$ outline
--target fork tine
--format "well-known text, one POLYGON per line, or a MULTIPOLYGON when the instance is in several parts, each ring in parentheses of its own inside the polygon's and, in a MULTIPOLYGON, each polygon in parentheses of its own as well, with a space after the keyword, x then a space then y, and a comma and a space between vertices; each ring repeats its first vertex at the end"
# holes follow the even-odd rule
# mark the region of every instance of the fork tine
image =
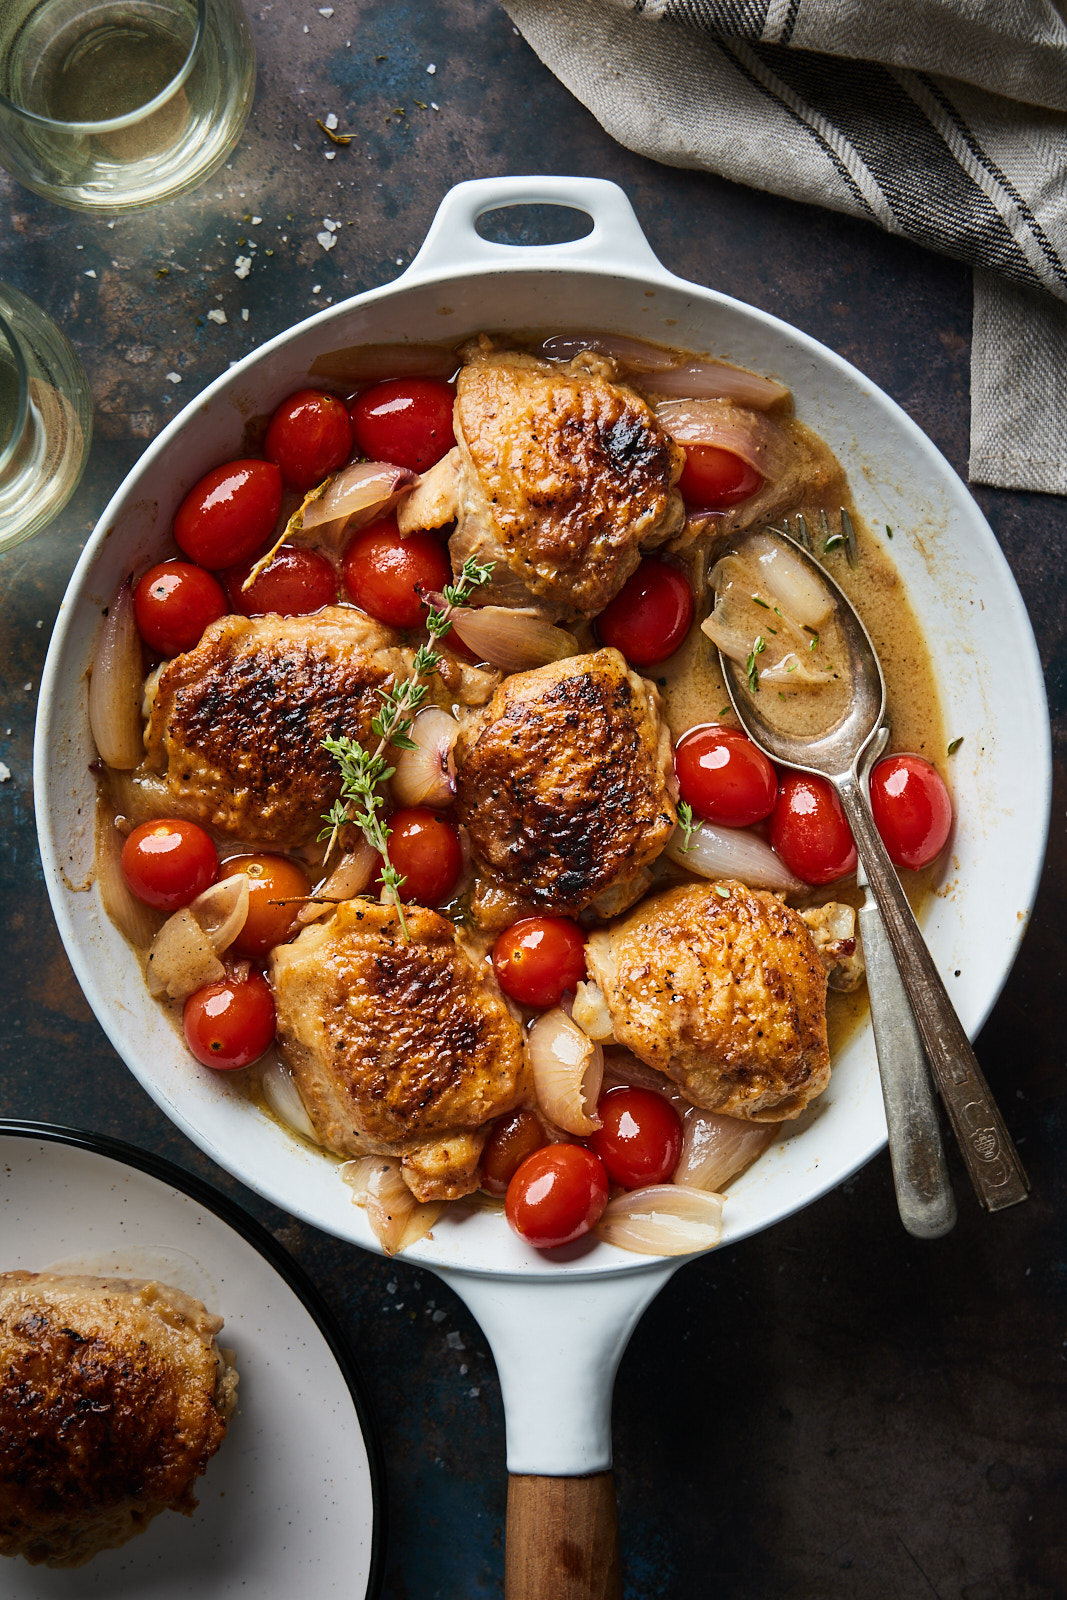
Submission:
POLYGON ((841 521, 846 543, 847 557, 849 565, 853 567, 858 563, 858 553, 855 529, 849 511, 842 506, 841 511, 841 521))
POLYGON ((806 520, 802 513, 798 513, 796 519, 797 527, 798 531, 797 536, 797 542, 801 544, 807 551, 814 553, 813 548, 813 544, 806 520))

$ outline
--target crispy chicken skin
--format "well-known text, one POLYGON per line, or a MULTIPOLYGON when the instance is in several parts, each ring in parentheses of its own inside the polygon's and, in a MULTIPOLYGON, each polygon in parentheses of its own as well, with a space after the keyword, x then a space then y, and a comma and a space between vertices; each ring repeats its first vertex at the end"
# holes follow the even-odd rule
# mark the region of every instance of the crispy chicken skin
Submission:
POLYGON ((675 487, 684 465, 684 452, 667 437, 644 400, 627 386, 612 381, 611 363, 589 355, 561 367, 512 350, 477 354, 459 372, 455 410, 456 450, 425 479, 401 514, 401 527, 436 526, 458 518, 450 549, 456 572, 470 555, 497 564, 491 587, 482 597, 505 604, 537 602, 556 617, 591 617, 603 609, 637 567, 641 553, 660 545, 684 525, 684 507, 675 487))
POLYGON ((474 960, 458 939, 453 924, 435 912, 415 905, 404 908, 410 939, 405 943, 395 908, 364 900, 344 901, 327 923, 306 928, 293 943, 274 950, 271 971, 277 1010, 279 1045, 322 1143, 339 1155, 401 1155, 403 1176, 419 1199, 448 1199, 472 1192, 479 1184, 478 1164, 490 1121, 527 1098, 523 1032, 502 996, 489 963, 474 960))
POLYGON ((655 687, 628 669, 623 656, 615 649, 603 649, 507 678, 483 712, 464 726, 455 745, 456 813, 467 828, 477 862, 487 876, 542 912, 577 912, 591 905, 597 897, 617 890, 611 909, 624 909, 648 886, 647 867, 660 854, 675 827, 670 740, 655 687))
POLYGON ((795 1117, 828 1085, 830 1069, 826 1022, 826 970, 801 915, 769 893, 730 882, 680 886, 648 899, 620 925, 593 934, 587 942, 587 966, 605 996, 617 1042, 677 1083, 692 1103, 714 1112, 757 1122, 775 1122, 795 1117))
POLYGON ((156 1514, 169 1508, 189 1514, 196 1504, 191 1487, 221 1444, 236 1398, 237 1375, 215 1338, 223 1322, 186 1294, 154 1282, 19 1272, 0 1273, 0 1552, 55 1567, 75 1566, 141 1532, 156 1514))
POLYGON ((378 690, 409 670, 410 653, 397 648, 397 635, 354 608, 328 607, 311 616, 223 617, 208 627, 198 645, 163 667, 145 734, 147 772, 163 776, 163 788, 174 813, 251 844, 292 849, 314 838, 340 789, 339 768, 322 747, 324 736, 370 737, 370 722, 380 709, 378 690))

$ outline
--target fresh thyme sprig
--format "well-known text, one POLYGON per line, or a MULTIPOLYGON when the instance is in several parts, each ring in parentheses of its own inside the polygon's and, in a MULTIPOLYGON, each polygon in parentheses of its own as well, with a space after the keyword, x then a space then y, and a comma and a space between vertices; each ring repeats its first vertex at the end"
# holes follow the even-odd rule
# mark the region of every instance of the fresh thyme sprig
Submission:
POLYGON ((391 832, 383 815, 385 800, 380 788, 396 770, 387 764, 385 752, 389 748, 408 750, 417 748, 409 736, 414 717, 430 693, 427 679, 440 667, 442 658, 433 646, 446 636, 452 627, 452 612, 467 601, 474 590, 490 582, 493 564, 480 565, 473 557, 467 560, 457 580, 443 588, 444 608, 430 607, 425 624, 431 643, 418 646, 412 662, 412 676, 378 693, 383 706, 371 723, 371 731, 380 741, 372 753, 351 736, 323 739, 323 746, 340 767, 342 783, 340 796, 323 819, 326 825, 318 839, 328 841, 323 861, 328 860, 344 827, 355 826, 382 858, 381 880, 386 898, 396 907, 405 940, 408 934, 399 892, 405 881, 389 859, 388 840, 391 832))
POLYGON ((767 650, 766 640, 761 635, 756 637, 752 650, 747 658, 746 665, 746 670, 749 686, 752 693, 758 693, 760 687, 759 672, 757 664, 757 657, 767 650))
POLYGON ((693 848, 692 837, 699 827, 699 823, 695 822, 691 806, 687 802, 681 801, 677 807, 678 825, 683 830, 685 837, 685 842, 681 847, 681 853, 687 853, 693 848))

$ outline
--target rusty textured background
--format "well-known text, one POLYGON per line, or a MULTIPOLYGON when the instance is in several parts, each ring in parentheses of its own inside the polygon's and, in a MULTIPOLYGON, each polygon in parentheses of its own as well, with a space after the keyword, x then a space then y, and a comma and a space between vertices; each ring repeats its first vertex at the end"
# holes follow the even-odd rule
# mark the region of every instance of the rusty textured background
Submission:
MULTIPOLYGON (((863 225, 689 173, 659 168, 618 148, 540 65, 491 0, 336 3, 331 18, 304 0, 252 12, 261 64, 255 111, 230 165, 189 198, 107 224, 41 202, 0 173, 0 274, 39 300, 69 332, 87 367, 97 409, 97 434, 85 482, 54 530, 0 560, 0 756, 13 775, 0 786, 1 1113, 82 1125, 133 1140, 210 1179, 257 1214, 307 1267, 343 1321, 376 1400, 388 1461, 391 1521, 385 1592, 393 1600, 472 1600, 503 1594, 504 1426, 491 1355, 465 1309, 434 1280, 353 1252, 263 1204, 202 1157, 147 1099, 105 1040, 75 984, 55 932, 37 860, 30 775, 35 690, 65 580, 104 503, 155 431, 229 362, 318 306, 394 278, 419 244, 443 191, 462 178, 547 170, 610 177, 625 187, 654 248, 670 269, 770 309, 844 353, 901 403, 962 472, 966 456, 970 291, 967 271, 863 225), (334 155, 313 121, 332 111, 354 142, 334 155), (314 240, 326 215, 344 224, 329 255, 314 240), (245 282, 233 275, 238 253, 255 257, 245 282)), ((647 1313, 622 1364, 615 1401, 616 1458, 628 1600, 715 1595, 716 1599, 1059 1600, 1067 1593, 1067 1461, 1063 1397, 1067 1355, 1067 1244, 1064 1239, 1064 772, 1067 501, 978 489, 1027 601, 1049 679, 1057 776, 1050 857, 1033 929, 977 1048, 1035 1183, 1029 1204, 993 1219, 978 1215, 956 1163, 962 1219, 948 1240, 920 1247, 899 1229, 885 1156, 827 1200, 736 1250, 686 1268, 647 1313)))

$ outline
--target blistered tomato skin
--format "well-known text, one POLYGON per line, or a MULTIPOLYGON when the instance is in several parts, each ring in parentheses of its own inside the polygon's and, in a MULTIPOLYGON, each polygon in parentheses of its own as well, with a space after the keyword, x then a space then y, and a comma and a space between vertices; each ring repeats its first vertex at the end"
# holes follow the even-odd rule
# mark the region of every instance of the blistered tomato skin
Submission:
POLYGON ((350 406, 350 417, 355 445, 368 459, 382 461, 423 473, 437 462, 456 444, 453 427, 454 390, 441 380, 412 378, 387 380, 365 391, 350 406))
POLYGON ((539 1249, 554 1248, 574 1242, 595 1227, 605 1209, 609 1195, 608 1176, 600 1159, 583 1145, 559 1143, 548 1146, 527 1157, 518 1168, 508 1186, 505 1204, 507 1220, 518 1236, 539 1249))
POLYGON ((402 539, 394 516, 381 519, 356 533, 347 546, 343 561, 344 586, 350 599, 363 610, 380 621, 397 628, 412 628, 420 625, 426 614, 426 606, 419 597, 418 588, 436 592, 452 579, 451 566, 444 546, 432 533, 419 530, 402 539))
POLYGON ((612 1182, 628 1190, 669 1181, 677 1165, 681 1153, 683 1132, 681 1120, 673 1105, 663 1096, 652 1090, 622 1085, 608 1090, 599 1098, 597 1110, 602 1126, 586 1140, 588 1148, 600 1158, 612 1182))
POLYGON ((577 924, 567 917, 532 917, 515 922, 499 936, 493 948, 492 957, 495 972, 503 992, 520 1004, 545 1009, 557 1006, 566 991, 573 991, 586 974, 585 936, 577 924))
POLYGON ((214 844, 208 835, 194 823, 179 819, 158 819, 143 823, 133 829, 124 842, 121 854, 121 868, 126 884, 136 897, 156 909, 171 912, 187 905, 217 880, 218 859, 214 844))
POLYGON ((282 497, 281 470, 272 462, 248 459, 230 462, 207 473, 185 497, 174 519, 174 537, 181 551, 193 561, 214 572, 246 560, 255 555, 273 534, 279 516, 282 497))
POLYGON ((152 568, 142 576, 135 588, 133 598, 136 623, 142 639, 149 649, 168 659, 195 648, 207 626, 227 613, 227 600, 222 588, 213 576, 200 566, 180 561, 167 561, 152 568))
POLYGON ((778 799, 771 817, 770 838, 772 846, 793 873, 807 883, 814 885, 827 884, 855 871, 857 856, 850 829, 837 793, 825 778, 799 773, 785 773, 780 780, 778 799))
POLYGON ((337 601, 340 579, 326 556, 311 549, 283 546, 265 569, 245 591, 242 587, 255 563, 245 562, 223 573, 223 580, 231 608, 235 612, 250 617, 274 613, 284 616, 309 615, 337 601))
POLYGON ((249 884, 249 910, 245 923, 231 947, 234 953, 253 959, 261 958, 273 947, 286 941, 295 930, 301 899, 309 895, 311 886, 308 876, 300 865, 284 856, 261 854, 231 857, 221 866, 220 877, 227 878, 243 872, 249 884))
POLYGON ((448 901, 455 889, 463 869, 463 854, 458 830, 453 824, 427 808, 414 807, 397 810, 387 819, 390 832, 388 847, 390 861, 404 880, 399 892, 402 902, 434 907, 448 901))
POLYGON ((352 449, 352 434, 347 407, 336 397, 324 391, 305 389, 293 394, 276 409, 269 425, 264 446, 266 458, 279 467, 286 487, 305 494, 348 460, 352 449))
POLYGON ((901 754, 888 757, 877 764, 871 774, 870 797, 874 819, 891 860, 895 866, 918 870, 931 864, 944 850, 951 831, 953 815, 951 801, 945 783, 935 768, 923 758, 913 754, 901 754))
POLYGON ((234 1070, 247 1066, 262 1056, 274 1039, 276 1030, 275 1006, 269 985, 259 972, 252 969, 245 978, 229 977, 198 990, 186 1000, 183 1012, 183 1027, 188 1047, 199 1062, 217 1070, 234 1070))
POLYGON ((768 817, 774 809, 778 793, 778 778, 772 763, 741 731, 718 724, 710 724, 687 730, 676 747, 674 759, 681 800, 689 804, 696 815, 712 823, 729 827, 748 827, 768 817))
POLYGON ((711 510, 726 509, 752 496, 763 483, 762 474, 733 452, 718 446, 689 445, 685 447, 686 463, 678 487, 687 505, 694 508, 711 510))
POLYGON ((482 1187, 490 1194, 501 1197, 506 1194, 511 1178, 525 1159, 548 1142, 543 1126, 534 1112, 523 1108, 500 1118, 495 1124, 483 1151, 482 1160, 482 1187))
POLYGON ((688 581, 680 570, 653 557, 646 557, 594 623, 596 633, 602 645, 617 648, 632 666, 649 666, 665 660, 679 648, 688 633, 694 614, 694 601, 688 581))

